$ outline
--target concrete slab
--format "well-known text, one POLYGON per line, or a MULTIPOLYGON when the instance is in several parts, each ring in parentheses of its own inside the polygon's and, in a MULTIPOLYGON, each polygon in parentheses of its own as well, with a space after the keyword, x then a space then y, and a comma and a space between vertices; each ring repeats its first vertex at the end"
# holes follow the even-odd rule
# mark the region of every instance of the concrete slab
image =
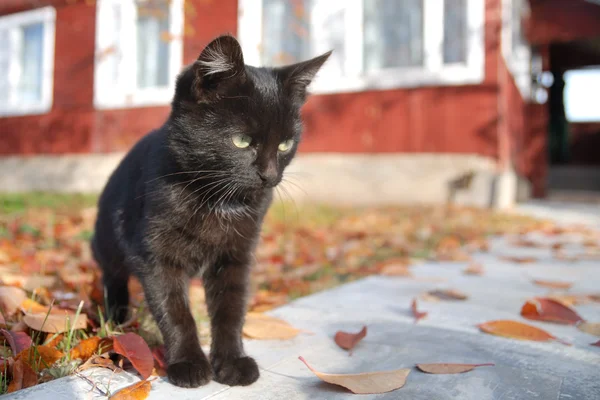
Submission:
MULTIPOLYGON (((496 400, 553 399, 600 399, 600 348, 589 345, 597 339, 572 327, 524 320, 518 314, 526 298, 548 294, 550 290, 534 285, 531 281, 536 278, 555 279, 574 282, 571 294, 598 293, 600 285, 600 260, 565 261, 556 259, 547 247, 535 248, 513 247, 510 237, 491 240, 491 252, 475 254, 474 259, 485 267, 484 276, 469 276, 461 273, 468 263, 425 263, 414 268, 415 278, 371 277, 303 298, 269 313, 309 332, 287 341, 246 341, 247 352, 256 358, 262 371, 258 382, 246 388, 232 388, 215 383, 193 390, 174 387, 164 378, 154 381, 150 399, 262 399, 344 399, 352 396, 346 390, 323 383, 297 359, 301 355, 317 369, 326 372, 362 372, 414 367, 416 363, 438 362, 495 363, 495 367, 484 367, 461 375, 428 375, 413 369, 404 388, 387 394, 359 396, 368 399, 435 399, 496 400), (475 325, 494 319, 520 320, 539 327, 572 344, 568 346, 557 342, 540 343, 512 340, 481 333, 475 325), (435 288, 455 288, 470 295, 466 301, 419 302, 419 309, 429 312, 428 317, 416 324, 409 310, 411 299, 435 288), (333 337, 337 330, 357 331, 364 325, 368 325, 368 334, 351 356, 334 344, 333 337), (516 264, 500 259, 503 255, 537 257, 537 262, 529 264, 516 264)), ((65 400, 105 398, 80 377, 68 377, 9 395, 6 399, 50 399, 65 400)), ((107 387, 113 392, 138 380, 136 376, 128 373, 114 374, 106 370, 89 370, 84 373, 103 390, 107 387)), ((569 242, 565 252, 576 254, 585 251, 577 235, 548 238, 533 234, 531 238, 546 246, 556 241, 569 242)), ((578 312, 588 321, 600 321, 600 303, 577 306, 578 312)))

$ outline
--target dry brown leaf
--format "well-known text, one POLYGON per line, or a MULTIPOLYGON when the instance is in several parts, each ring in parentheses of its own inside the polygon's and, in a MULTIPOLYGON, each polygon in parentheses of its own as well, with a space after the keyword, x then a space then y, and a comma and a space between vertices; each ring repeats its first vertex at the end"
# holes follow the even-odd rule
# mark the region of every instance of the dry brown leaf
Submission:
POLYGON ((5 286, 0 286, 0 311, 2 315, 8 317, 12 315, 16 312, 23 301, 27 298, 27 294, 24 290, 17 287, 5 286))
POLYGON ((87 315, 82 313, 79 314, 76 319, 76 314, 66 310, 62 310, 59 312, 46 314, 38 313, 26 313, 23 317, 23 321, 32 329, 48 333, 59 333, 66 332, 71 329, 85 329, 87 326, 87 315))
POLYGON ((110 397, 110 400, 143 400, 149 397, 151 386, 151 382, 147 380, 143 380, 125 388, 120 390, 110 397))
POLYGON ((533 257, 526 257, 506 256, 501 256, 500 259, 507 262, 521 264, 529 263, 533 263, 537 261, 537 259, 533 257))
POLYGON ((84 362, 97 352, 102 339, 99 337, 95 336, 87 339, 83 340, 76 346, 70 351, 70 355, 71 359, 80 359, 84 362))
POLYGON ((437 290, 429 291, 428 294, 437 298, 440 300, 465 300, 469 297, 467 295, 457 290, 453 289, 446 289, 444 290, 437 290))
POLYGON ((332 374, 320 372, 311 367, 303 357, 298 357, 314 374, 322 380, 328 383, 341 386, 356 394, 375 394, 386 393, 403 387, 411 370, 407 369, 350 374, 332 374))
POLYGON ((428 314, 428 312, 421 312, 417 310, 417 300, 415 299, 413 299, 411 303, 411 309, 412 313, 415 318, 415 323, 419 321, 420 319, 425 318, 428 314))
POLYGON ((246 316, 246 320, 243 329, 243 334, 248 337, 254 339, 262 339, 266 340, 275 339, 290 339, 298 335, 301 331, 293 327, 283 320, 266 315, 258 313, 249 312, 246 316))
POLYGON ((32 346, 20 352, 14 359, 21 359, 31 367, 34 371, 38 371, 41 369, 49 367, 64 356, 63 353, 55 348, 43 345, 32 346))
POLYGON ((465 364, 443 363, 432 363, 430 364, 418 364, 416 365, 418 369, 424 372, 432 374, 456 374, 461 373, 468 372, 478 367, 487 366, 492 366, 496 365, 492 363, 478 364, 465 364))
POLYGON ((144 339, 135 333, 130 332, 123 335, 115 336, 113 339, 113 343, 114 351, 126 357, 132 364, 135 369, 139 372, 143 379, 147 379, 151 375, 154 364, 154 359, 151 351, 144 339))
POLYGON ((367 334, 367 327, 363 325, 363 328, 357 333, 351 333, 340 331, 336 332, 334 339, 335 343, 340 347, 346 350, 349 350, 351 354, 353 349, 367 334))
POLYGON ((483 275, 484 270, 482 265, 477 263, 472 263, 462 272, 467 275, 472 275, 479 276, 483 275))
POLYGON ((389 265, 385 265, 382 269, 380 273, 382 275, 388 276, 405 277, 412 277, 413 275, 411 271, 408 266, 404 265, 396 264, 391 264, 389 265))
POLYGON ((120 368, 116 366, 112 360, 107 356, 98 355, 94 355, 88 359, 85 363, 78 367, 78 371, 82 371, 91 368, 99 367, 100 368, 106 368, 111 370, 115 372, 120 372, 120 368))
POLYGON ((9 384, 7 392, 10 393, 29 387, 35 386, 38 381, 36 373, 32 369, 29 365, 22 360, 18 358, 13 365, 12 374, 13 377, 11 383, 9 384))
POLYGON ((521 310, 521 315, 527 319, 573 325, 583 321, 582 317, 578 315, 576 311, 569 307, 557 301, 550 298, 534 298, 525 302, 521 310))
POLYGON ((561 294, 563 293, 549 293, 546 297, 556 301, 566 306, 570 307, 575 305, 579 305, 588 303, 592 301, 589 296, 585 295, 561 294))
POLYGON ((537 280, 533 280, 533 283, 539 286, 540 286, 553 289, 570 289, 573 285, 575 283, 570 282, 556 281, 542 280, 536 279, 537 280))
POLYGON ((28 291, 33 291, 38 288, 43 287, 53 287, 57 280, 55 276, 33 275, 35 276, 20 274, 14 274, 8 273, 2 275, 1 279, 4 284, 11 286, 19 286, 28 291))
POLYGON ((567 345, 569 344, 557 338, 543 330, 520 322, 508 320, 496 320, 477 325, 481 331, 498 336, 520 340, 538 341, 542 342, 549 341, 557 341, 567 345))
POLYGON ((600 323, 583 322, 579 324, 578 323, 577 328, 582 331, 589 334, 600 337, 600 323))
POLYGON ((539 243, 532 240, 527 239, 523 238, 519 238, 519 239, 512 242, 511 244, 515 246, 521 247, 536 248, 542 247, 542 244, 539 243))
POLYGON ((600 347, 600 340, 597 340, 599 341, 590 344, 590 345, 600 347))

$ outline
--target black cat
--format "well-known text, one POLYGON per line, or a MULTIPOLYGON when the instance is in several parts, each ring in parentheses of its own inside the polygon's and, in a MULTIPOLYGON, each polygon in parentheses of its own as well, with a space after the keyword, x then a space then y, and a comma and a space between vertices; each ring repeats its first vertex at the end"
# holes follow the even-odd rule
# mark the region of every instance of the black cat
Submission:
POLYGON ((110 178, 99 200, 99 209, 92 246, 94 257, 102 268, 109 317, 120 323, 126 318, 129 298, 127 283, 130 274, 137 276, 143 286, 147 303, 161 331, 166 348, 167 374, 173 384, 184 387, 198 387, 213 379, 227 385, 249 385, 259 378, 257 363, 244 353, 241 334, 246 308, 249 272, 264 216, 272 200, 272 192, 296 152, 302 129, 300 110, 307 97, 306 88, 329 56, 330 52, 304 62, 279 68, 256 68, 244 64, 241 47, 234 37, 225 34, 209 43, 194 63, 186 67, 178 77, 170 115, 164 125, 141 139, 126 156, 110 178), (200 348, 195 322, 190 311, 188 293, 190 278, 196 275, 203 278, 211 324, 212 341, 209 360, 200 348))

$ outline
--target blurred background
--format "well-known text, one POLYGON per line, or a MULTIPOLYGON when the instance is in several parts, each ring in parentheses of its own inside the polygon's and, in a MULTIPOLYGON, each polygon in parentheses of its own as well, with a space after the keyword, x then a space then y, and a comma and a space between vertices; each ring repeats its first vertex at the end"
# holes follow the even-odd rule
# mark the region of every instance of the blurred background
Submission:
POLYGON ((168 115, 175 77, 183 65, 192 62, 211 39, 228 31, 242 42, 247 65, 282 65, 303 60, 334 48, 334 53, 311 87, 313 95, 303 111, 306 129, 301 151, 290 170, 298 175, 298 185, 287 188, 294 200, 359 204, 435 204, 448 202, 505 208, 527 199, 562 196, 595 199, 600 187, 600 1, 589 0, 1 0, 0 9, 0 189, 6 192, 46 191, 93 193, 99 191, 123 154, 148 131, 161 125, 168 115))

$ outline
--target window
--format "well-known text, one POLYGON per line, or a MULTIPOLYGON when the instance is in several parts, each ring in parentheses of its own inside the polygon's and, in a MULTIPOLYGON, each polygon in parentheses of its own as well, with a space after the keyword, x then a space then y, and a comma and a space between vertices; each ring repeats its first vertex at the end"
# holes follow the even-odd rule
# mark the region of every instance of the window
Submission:
POLYGON ((526 100, 530 100, 532 96, 531 89, 531 50, 525 39, 522 27, 522 17, 527 10, 525 0, 503 0, 503 22, 502 51, 507 67, 513 76, 516 84, 522 96, 526 100))
POLYGON ((55 12, 53 7, 47 7, 0 17, 0 116, 35 114, 45 113, 51 109, 52 101, 54 58, 55 12))
POLYGON ((169 104, 174 93, 176 77, 182 67, 183 0, 97 0, 97 17, 94 100, 96 106, 100 108, 116 108, 142 106, 163 105, 169 104))
POLYGON ((334 48, 333 53, 311 86, 313 92, 323 93, 420 86, 425 85, 470 84, 481 82, 484 76, 484 0, 239 0, 239 15, 238 36, 244 49, 247 64, 275 66, 301 61, 334 48))

